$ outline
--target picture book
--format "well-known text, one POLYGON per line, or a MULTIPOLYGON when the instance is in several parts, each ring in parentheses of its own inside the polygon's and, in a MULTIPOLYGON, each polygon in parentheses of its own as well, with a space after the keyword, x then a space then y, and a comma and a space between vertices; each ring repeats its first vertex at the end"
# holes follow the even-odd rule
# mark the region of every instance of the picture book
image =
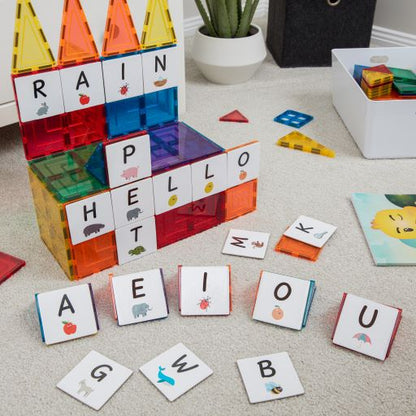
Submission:
POLYGON ((352 202, 363 230, 373 257, 375 264, 379 266, 400 265, 416 265, 416 195, 375 194, 359 193, 352 194, 352 202))

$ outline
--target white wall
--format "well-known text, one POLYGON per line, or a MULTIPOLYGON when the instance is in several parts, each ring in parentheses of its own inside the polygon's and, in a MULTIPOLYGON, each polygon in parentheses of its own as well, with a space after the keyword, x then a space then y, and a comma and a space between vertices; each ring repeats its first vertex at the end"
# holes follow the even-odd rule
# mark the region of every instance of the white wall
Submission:
POLYGON ((375 15, 374 24, 378 26, 387 28, 398 31, 416 35, 416 0, 378 0, 375 15))

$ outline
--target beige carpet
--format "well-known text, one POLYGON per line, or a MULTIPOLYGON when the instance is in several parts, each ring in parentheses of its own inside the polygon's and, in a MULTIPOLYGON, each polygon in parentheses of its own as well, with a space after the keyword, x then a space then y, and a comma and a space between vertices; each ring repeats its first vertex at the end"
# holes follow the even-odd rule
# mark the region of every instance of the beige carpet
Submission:
POLYGON ((416 395, 414 391, 416 330, 415 305, 416 279, 414 267, 375 267, 350 202, 352 192, 415 193, 415 160, 370 161, 363 158, 331 104, 330 69, 279 69, 269 57, 252 81, 244 85, 218 86, 207 83, 198 72, 191 61, 187 61, 187 112, 182 119, 226 148, 257 138, 262 144, 261 173, 257 212, 166 248, 139 261, 111 269, 116 275, 162 266, 166 277, 168 299, 171 312, 167 320, 119 328, 112 318, 106 271, 84 280, 93 284, 101 329, 96 336, 48 347, 42 344, 34 303, 34 293, 56 289, 71 285, 39 237, 18 129, 14 126, 0 130, 0 249, 25 259, 28 265, 0 287, 1 323, 1 341, 0 414, 5 416, 32 415, 90 415, 93 411, 55 388, 56 383, 92 349, 134 370, 135 374, 101 411, 102 415, 380 415, 416 415, 416 395), (403 319, 390 357, 385 363, 333 346, 330 337, 343 291, 403 308, 403 319), (262 269, 317 281, 317 290, 307 326, 301 333, 253 321, 250 316, 257 279, 262 269), (228 318, 182 318, 178 312, 176 269, 178 265, 215 265, 232 264, 233 312, 228 318), (304 396, 250 406, 236 366, 237 359, 281 351, 289 353, 305 389, 304 396), (142 364, 181 341, 204 360, 215 371, 211 377, 173 403, 169 403, 137 370, 142 364), (336 225, 338 229, 315 263, 276 253, 272 249, 285 228, 301 213, 336 225), (338 155, 332 159, 286 149, 275 146, 275 140, 292 130, 273 122, 274 116, 289 108, 312 114, 316 118, 301 131, 334 149, 338 155), (221 255, 222 246, 230 227, 270 232, 271 237, 265 260, 252 260, 221 255), (250 124, 218 123, 218 117, 236 108, 250 119, 250 124))

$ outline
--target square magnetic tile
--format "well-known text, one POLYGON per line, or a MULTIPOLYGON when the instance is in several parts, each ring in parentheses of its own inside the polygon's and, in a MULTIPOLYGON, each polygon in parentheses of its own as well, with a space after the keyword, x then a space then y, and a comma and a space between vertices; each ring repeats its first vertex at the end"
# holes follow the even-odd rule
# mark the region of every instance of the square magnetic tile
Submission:
POLYGON ((313 120, 313 116, 295 111, 291 110, 286 110, 286 111, 274 118, 274 121, 282 124, 297 128, 301 128, 302 127, 308 123, 313 120))
POLYGON ((242 230, 231 229, 225 242, 222 253, 232 255, 261 259, 264 259, 266 252, 270 235, 269 233, 258 232, 242 230))

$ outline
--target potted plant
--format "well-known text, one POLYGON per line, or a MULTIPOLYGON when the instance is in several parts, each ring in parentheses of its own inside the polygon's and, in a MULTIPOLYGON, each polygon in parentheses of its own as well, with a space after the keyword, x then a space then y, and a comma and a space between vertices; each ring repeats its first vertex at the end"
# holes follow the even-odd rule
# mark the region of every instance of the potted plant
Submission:
POLYGON ((195 36, 192 51, 193 58, 203 75, 212 82, 223 84, 232 84, 244 82, 251 78, 266 57, 266 50, 262 32, 259 26, 251 23, 260 0, 246 0, 244 4, 242 0, 205 0, 205 7, 201 0, 194 0, 204 22, 203 26, 198 29, 195 36))

